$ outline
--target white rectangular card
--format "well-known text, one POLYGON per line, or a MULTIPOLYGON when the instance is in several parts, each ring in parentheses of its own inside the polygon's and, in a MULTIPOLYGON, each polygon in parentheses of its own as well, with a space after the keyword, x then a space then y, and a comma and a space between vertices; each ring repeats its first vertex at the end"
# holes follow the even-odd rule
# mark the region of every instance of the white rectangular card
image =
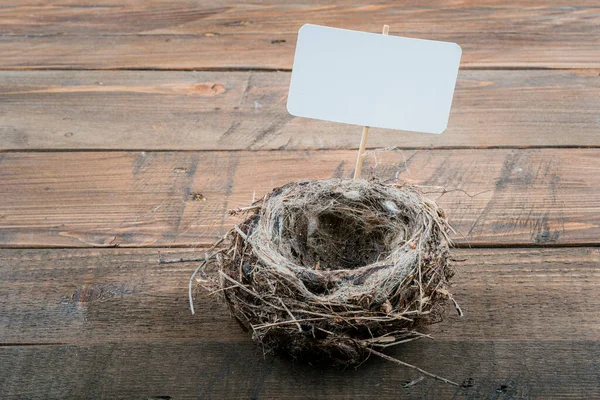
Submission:
POLYGON ((447 126, 462 50, 456 43, 398 37, 306 24, 299 30, 287 105, 290 114, 297 116, 357 125, 441 134, 447 126))

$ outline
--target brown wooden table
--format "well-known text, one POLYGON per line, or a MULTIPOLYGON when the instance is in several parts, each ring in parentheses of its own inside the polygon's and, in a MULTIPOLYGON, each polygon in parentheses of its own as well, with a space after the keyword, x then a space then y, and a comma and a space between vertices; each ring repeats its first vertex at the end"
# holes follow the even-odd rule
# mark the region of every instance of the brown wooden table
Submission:
POLYGON ((262 0, 253 1, 87 0, 73 1, 1 0, 0 15, 0 398, 11 398, 362 398, 497 399, 600 398, 600 10, 597 0, 530 0, 366 2, 349 0, 314 2, 262 0), (449 311, 446 321, 430 328, 435 340, 414 342, 389 354, 466 385, 459 389, 428 379, 405 389, 403 384, 421 375, 382 360, 371 360, 357 370, 319 369, 263 354, 214 298, 197 291, 195 317, 188 312, 187 281, 196 263, 158 264, 159 257, 194 257, 232 225, 225 213, 280 184, 302 178, 351 177, 361 128, 291 117, 285 107, 297 29, 306 22, 380 33, 383 23, 391 25, 390 34, 459 42, 464 52, 448 131, 439 136, 372 129, 369 146, 373 148, 399 147, 368 156, 365 176, 398 177, 428 187, 456 227, 454 259, 461 260, 453 291, 466 314, 462 320, 449 311))

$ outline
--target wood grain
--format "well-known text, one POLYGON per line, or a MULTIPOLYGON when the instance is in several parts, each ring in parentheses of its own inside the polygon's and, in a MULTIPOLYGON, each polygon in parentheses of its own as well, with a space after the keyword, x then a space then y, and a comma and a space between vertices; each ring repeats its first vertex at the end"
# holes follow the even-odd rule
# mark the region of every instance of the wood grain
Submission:
MULTIPOLYGON (((0 154, 0 245, 5 247, 172 246, 192 246, 212 243, 232 226, 236 219, 226 219, 226 210, 248 205, 254 195, 261 196, 277 186, 294 180, 352 176, 355 157, 355 151, 300 151, 241 152, 84 152, 8 153, 0 154)), ((482 246, 577 244, 597 245, 600 232, 600 176, 599 149, 468 150, 419 150, 370 152, 366 160, 363 177, 398 178, 419 185, 443 207, 458 232, 454 237, 457 243, 482 246)))
POLYGON ((119 343, 81 346, 77 345, 0 347, 0 393, 6 398, 46 399, 51 398, 70 399, 93 398, 128 399, 278 399, 285 398, 348 399, 372 399, 375 394, 378 399, 595 399, 600 397, 598 381, 598 360, 600 353, 598 342, 565 340, 542 342, 504 342, 500 341, 462 342, 433 341, 410 344, 403 348, 390 351, 391 355, 457 381, 471 384, 469 388, 458 388, 426 379, 404 390, 403 384, 419 378, 418 374, 383 360, 371 359, 357 370, 352 369, 342 370, 317 368, 276 357, 264 356, 259 348, 250 344, 228 344, 198 341, 194 343, 119 343))
POLYGON ((326 1, 316 6, 304 1, 279 2, 274 0, 245 3, 226 1, 201 4, 191 0, 173 2, 168 0, 123 2, 87 0, 68 5, 64 2, 40 2, 36 0, 20 2, 18 6, 11 2, 0 9, 0 51, 3 56, 0 61, 0 69, 113 69, 117 68, 158 69, 260 68, 291 69, 298 30, 305 22, 379 33, 383 24, 391 25, 390 34, 458 42, 463 48, 463 68, 491 68, 569 68, 600 67, 599 36, 600 12, 595 1, 585 0, 569 3, 568 7, 557 1, 486 1, 485 5, 472 1, 413 1, 396 4, 381 0, 367 5, 358 0, 326 1))
POLYGON ((187 280, 196 263, 157 264, 157 252, 166 257, 194 256, 194 250, 136 249, 5 249, 0 251, 0 311, 0 392, 3 398, 144 398, 167 395, 176 398, 278 398, 284 397, 369 398, 376 392, 379 398, 444 398, 453 396, 471 398, 595 398, 599 394, 598 375, 600 309, 600 252, 598 248, 528 249, 461 249, 453 251, 461 273, 454 278, 453 291, 466 314, 464 318, 454 316, 450 306, 447 320, 430 328, 435 340, 418 342, 393 350, 390 354, 457 381, 471 381, 472 387, 459 389, 427 380, 405 391, 400 385, 420 375, 375 358, 357 370, 315 369, 277 357, 264 356, 233 321, 218 300, 199 291, 196 298, 197 314, 192 317, 187 306, 187 280))
MULTIPOLYGON (((85 345, 119 342, 236 342, 251 344, 248 334, 243 332, 230 316, 226 307, 199 287, 195 291, 196 315, 190 313, 187 294, 188 280, 198 263, 159 264, 158 258, 202 257, 202 249, 6 249, 0 250, 0 283, 4 289, 0 300, 0 345, 47 344, 70 344, 85 345)), ((491 341, 538 342, 563 340, 576 341, 598 341, 600 337, 600 292, 596 289, 600 283, 600 252, 598 248, 526 249, 455 249, 452 255, 459 273, 453 280, 452 292, 465 312, 465 317, 459 318, 449 304, 445 322, 431 326, 430 331, 436 340, 462 342, 491 341)))
MULTIPOLYGON (((315 149, 357 148, 360 138, 360 127, 293 117, 286 110, 290 73, 232 72, 99 71, 0 71, 0 149, 151 149, 166 150, 315 149)), ((550 146, 600 146, 600 70, 572 71, 460 71, 449 126, 442 136, 374 129, 369 139, 368 147, 433 147, 550 146)))

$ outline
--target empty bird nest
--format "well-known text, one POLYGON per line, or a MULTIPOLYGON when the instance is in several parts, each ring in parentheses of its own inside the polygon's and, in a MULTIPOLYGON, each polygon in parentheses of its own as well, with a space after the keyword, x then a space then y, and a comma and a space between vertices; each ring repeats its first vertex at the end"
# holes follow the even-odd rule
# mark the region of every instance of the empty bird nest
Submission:
POLYGON ((293 182, 277 188, 250 206, 231 212, 244 215, 243 220, 211 248, 190 281, 190 301, 192 279, 196 276, 203 287, 220 294, 236 319, 265 350, 286 353, 294 357, 331 364, 352 365, 362 362, 371 354, 383 355, 381 349, 424 336, 418 328, 440 320, 444 305, 451 297, 446 284, 453 274, 449 261, 449 226, 442 210, 415 187, 383 184, 377 181, 332 179, 293 182))

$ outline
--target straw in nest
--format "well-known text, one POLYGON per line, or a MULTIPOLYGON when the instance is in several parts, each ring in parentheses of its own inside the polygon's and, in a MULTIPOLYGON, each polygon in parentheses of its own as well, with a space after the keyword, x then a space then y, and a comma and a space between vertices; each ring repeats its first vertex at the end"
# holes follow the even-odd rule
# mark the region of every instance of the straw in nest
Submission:
POLYGON ((419 332, 420 327, 440 320, 444 305, 451 297, 446 284, 453 274, 449 261, 449 226, 442 210, 432 201, 424 197, 418 189, 406 186, 388 185, 375 181, 334 179, 296 182, 277 188, 251 206, 237 211, 246 214, 245 219, 210 249, 196 272, 204 287, 220 293, 236 319, 264 349, 316 362, 354 366, 374 354, 420 371, 448 383, 452 382, 385 355, 379 350, 428 335, 419 332))

